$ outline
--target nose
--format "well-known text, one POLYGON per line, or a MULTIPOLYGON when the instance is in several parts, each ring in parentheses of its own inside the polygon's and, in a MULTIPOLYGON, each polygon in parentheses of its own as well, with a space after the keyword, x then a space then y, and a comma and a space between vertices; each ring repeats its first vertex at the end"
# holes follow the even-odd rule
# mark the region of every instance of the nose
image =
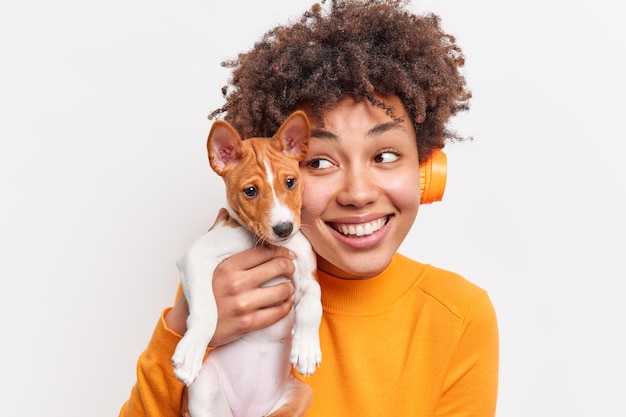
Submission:
POLYGON ((283 222, 276 225, 272 228, 275 235, 279 237, 280 238, 284 238, 289 236, 293 230, 293 223, 289 222, 283 222))
POLYGON ((346 170, 342 179, 341 189, 337 196, 338 203, 342 205, 350 205, 356 207, 363 207, 377 200, 380 191, 375 181, 368 169, 355 169, 351 168, 346 170))

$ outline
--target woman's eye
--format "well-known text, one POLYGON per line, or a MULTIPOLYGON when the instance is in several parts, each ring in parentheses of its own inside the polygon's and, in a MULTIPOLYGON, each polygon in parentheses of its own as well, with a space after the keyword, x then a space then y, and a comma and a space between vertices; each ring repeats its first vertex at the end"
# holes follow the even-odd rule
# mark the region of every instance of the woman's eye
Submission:
POLYGON ((392 151, 385 151, 380 153, 375 156, 374 161, 377 163, 382 163, 382 164, 394 162, 398 160, 399 156, 396 152, 392 151))
POLYGON ((317 158, 319 159, 313 159, 306 163, 307 167, 314 169, 327 169, 331 167, 332 167, 332 163, 329 161, 325 159, 317 158))

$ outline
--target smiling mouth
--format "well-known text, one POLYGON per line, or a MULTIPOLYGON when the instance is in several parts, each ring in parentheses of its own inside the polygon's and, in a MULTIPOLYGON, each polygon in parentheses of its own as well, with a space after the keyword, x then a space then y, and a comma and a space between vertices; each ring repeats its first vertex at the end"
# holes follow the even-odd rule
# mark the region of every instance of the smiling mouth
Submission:
POLYGON ((381 229, 388 223, 390 216, 385 216, 387 217, 380 218, 370 222, 356 224, 350 223, 345 224, 341 223, 328 223, 332 228, 341 234, 345 236, 352 237, 357 237, 368 236, 381 229))

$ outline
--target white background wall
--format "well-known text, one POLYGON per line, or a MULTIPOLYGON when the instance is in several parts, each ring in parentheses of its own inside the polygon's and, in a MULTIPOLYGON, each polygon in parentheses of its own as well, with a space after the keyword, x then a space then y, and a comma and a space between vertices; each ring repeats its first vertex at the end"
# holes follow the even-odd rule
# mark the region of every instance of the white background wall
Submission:
MULTIPOLYGON (((178 279, 174 261, 184 248, 211 224, 222 198, 222 186, 207 164, 204 143, 211 124, 205 116, 222 103, 219 91, 229 74, 218 63, 248 49, 264 30, 303 12, 309 0, 229 1, 216 5, 209 1, 7 1, 0 6, 0 233, 2 342, 0 346, 2 415, 103 417, 116 415, 133 384, 136 359, 147 343, 161 309, 171 303, 178 279)), ((454 128, 476 141, 448 147, 449 175, 446 202, 422 208, 418 221, 401 251, 417 259, 457 271, 488 290, 498 312, 501 335, 501 384, 498 411, 500 417, 626 416, 626 307, 623 296, 626 174, 623 162, 625 77, 623 17, 612 0, 589 2, 432 0, 415 5, 416 10, 441 13, 444 28, 456 35, 467 56, 466 76, 474 93, 473 110, 454 121, 454 128)))

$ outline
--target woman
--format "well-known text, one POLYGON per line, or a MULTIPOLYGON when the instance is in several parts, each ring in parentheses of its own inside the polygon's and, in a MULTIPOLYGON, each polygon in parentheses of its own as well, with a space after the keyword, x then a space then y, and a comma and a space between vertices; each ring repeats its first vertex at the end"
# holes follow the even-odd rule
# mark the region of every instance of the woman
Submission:
MULTIPOLYGON (((454 273, 408 259, 397 252, 418 214, 420 185, 419 166, 447 141, 464 139, 445 129, 450 116, 467 109, 471 95, 459 70, 464 64, 463 54, 453 38, 442 31, 437 15, 417 16, 406 10, 402 1, 334 1, 327 10, 316 3, 298 22, 270 30, 252 50, 225 64, 233 69, 233 76, 225 92, 226 104, 210 116, 222 115, 245 136, 271 136, 286 117, 297 108, 306 111, 312 123, 312 136, 306 158, 301 165, 305 189, 303 200, 303 231, 317 253, 324 314, 320 330, 323 364, 306 382, 313 388, 313 405, 306 416, 495 416, 498 372, 498 339, 495 313, 486 292, 454 273)), ((275 277, 294 273, 289 254, 280 248, 257 247, 226 259, 212 276, 219 313, 218 327, 210 345, 219 346, 282 318, 292 307, 293 286, 289 283, 266 288, 260 286, 275 277)), ((184 390, 173 374, 170 361, 174 348, 185 330, 188 311, 184 297, 179 297, 172 308, 165 309, 146 350, 139 359, 137 383, 119 416, 180 416, 184 390)))

